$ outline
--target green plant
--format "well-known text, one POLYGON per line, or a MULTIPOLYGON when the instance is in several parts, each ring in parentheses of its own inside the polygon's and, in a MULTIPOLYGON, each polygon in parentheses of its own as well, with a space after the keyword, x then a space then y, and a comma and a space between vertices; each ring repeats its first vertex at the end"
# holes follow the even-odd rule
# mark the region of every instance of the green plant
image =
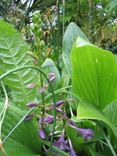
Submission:
MULTIPOLYGON (((23 156, 27 155, 31 156, 42 155, 50 155, 73 156, 81 155, 92 156, 100 156, 111 155, 116 156, 117 150, 117 121, 116 123, 117 109, 116 107, 117 103, 117 71, 116 56, 110 52, 102 49, 90 43, 87 38, 76 24, 72 22, 68 27, 63 38, 63 53, 62 55, 64 63, 62 65, 63 68, 59 71, 53 60, 49 58, 45 59, 40 63, 35 64, 32 60, 37 55, 32 55, 29 51, 28 45, 24 41, 22 37, 12 26, 5 22, 0 21, 0 77, 2 93, 1 92, 2 98, 0 101, 0 156, 23 156), (4 95, 5 100, 2 100, 4 95)), ((35 34, 38 33, 36 29, 35 34)))
MULTIPOLYGON (((72 81, 73 91, 80 101, 78 108, 77 115, 77 119, 80 120, 85 119, 89 119, 100 120, 108 124, 116 137, 117 137, 117 134, 116 123, 114 122, 116 117, 116 108, 112 110, 111 108, 111 112, 107 111, 106 113, 106 110, 112 107, 112 102, 116 101, 117 97, 117 85, 116 87, 117 79, 117 72, 116 70, 117 66, 116 61, 116 57, 110 52, 97 47, 93 45, 87 41, 82 39, 78 37, 73 47, 71 56, 72 64, 72 81), (113 115, 114 116, 110 119, 109 115, 113 115)), ((112 150, 113 155, 117 155, 113 151, 110 146, 111 152, 112 150)), ((102 134, 104 133, 103 127, 102 129, 102 134)), ((109 132, 108 135, 110 135, 109 132)))

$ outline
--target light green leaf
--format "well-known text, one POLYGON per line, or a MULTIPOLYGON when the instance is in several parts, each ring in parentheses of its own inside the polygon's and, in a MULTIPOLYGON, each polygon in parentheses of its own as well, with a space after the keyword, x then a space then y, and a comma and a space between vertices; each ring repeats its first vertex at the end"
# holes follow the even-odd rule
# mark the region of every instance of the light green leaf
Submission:
POLYGON ((77 119, 81 120, 82 119, 93 119, 102 121, 106 123, 112 130, 116 137, 117 137, 116 129, 109 119, 108 119, 102 110, 97 106, 89 103, 85 103, 81 102, 78 107, 77 114, 77 119))
MULTIPOLYGON (((38 134, 38 127, 35 120, 30 120, 32 121, 23 121, 15 130, 4 143, 3 146, 5 150, 8 154, 8 156, 39 156, 40 152, 41 145, 40 140, 38 134)), ((15 126, 25 114, 27 112, 20 110, 20 109, 13 106, 9 106, 7 111, 6 114, 4 122, 2 128, 2 140, 4 140, 4 139, 8 134, 15 126)), ((1 102, 0 104, 1 106, 1 102)))
POLYGON ((111 10, 112 12, 114 8, 115 10, 117 5, 117 0, 111 0, 107 6, 106 5, 106 9, 110 14, 111 10))
POLYGON ((110 104, 106 107, 105 107, 104 111, 105 115, 106 115, 113 125, 117 127, 117 102, 116 101, 110 104))
POLYGON ((70 77, 71 77, 71 73, 72 69, 71 66, 70 55, 72 47, 78 36, 79 36, 84 39, 87 40, 88 40, 87 38, 81 30, 75 23, 71 22, 68 26, 65 32, 63 39, 63 50, 62 57, 67 71, 70 77))
MULTIPOLYGON (((10 70, 15 68, 20 67, 27 65, 32 65, 32 63, 31 58, 27 55, 28 48, 27 44, 25 42, 22 37, 12 26, 7 23, 3 21, 0 21, 0 74, 2 74, 10 70)), ((10 74, 6 79, 5 77, 5 82, 4 80, 5 85, 9 86, 9 87, 12 91, 13 98, 16 103, 19 104, 24 104, 34 99, 35 91, 35 89, 28 89, 26 88, 27 84, 29 84, 35 81, 34 78, 36 74, 37 73, 33 70, 31 69, 28 69, 24 70, 10 74)))
POLYGON ((70 77, 67 72, 66 68, 64 66, 62 70, 61 81, 61 87, 65 87, 69 85, 70 77))
POLYGON ((110 52, 97 47, 82 39, 78 37, 77 41, 76 42, 73 47, 71 56, 72 66, 72 81, 73 91, 79 99, 95 105, 97 105, 102 109, 117 98, 117 66, 115 58, 115 56, 110 52))

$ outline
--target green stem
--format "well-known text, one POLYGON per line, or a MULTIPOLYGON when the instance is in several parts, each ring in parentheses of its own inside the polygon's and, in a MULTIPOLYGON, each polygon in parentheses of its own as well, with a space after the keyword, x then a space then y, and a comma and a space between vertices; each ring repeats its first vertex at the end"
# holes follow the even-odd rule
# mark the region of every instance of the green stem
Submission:
POLYGON ((117 156, 116 152, 115 152, 113 147, 110 141, 106 135, 101 123, 101 122, 98 121, 98 124, 102 131, 102 135, 103 135, 107 143, 109 148, 110 148, 111 153, 112 151, 113 156, 117 156))
MULTIPOLYGON (((16 125, 9 133, 5 138, 3 141, 3 143, 7 140, 9 136, 13 133, 18 126, 23 122, 27 115, 29 115, 32 111, 37 109, 38 108, 34 108, 34 107, 30 109, 20 120, 16 125)), ((58 94, 63 92, 64 94, 64 90, 69 89, 67 88, 71 88, 71 86, 66 86, 68 87, 65 87, 55 91, 55 94, 58 94)), ((47 100, 51 97, 52 97, 52 93, 48 94, 45 98, 44 96, 44 99, 47 100)), ((40 103, 38 104, 42 103, 42 101, 41 99, 38 103, 40 103)), ((66 93, 66 92, 65 91, 65 93, 66 93)))
POLYGON ((103 130, 103 135, 105 138, 106 142, 107 142, 110 149, 113 155, 113 156, 117 156, 117 154, 116 154, 112 145, 110 141, 106 135, 104 131, 103 130))
MULTIPOLYGON (((43 91, 41 95, 42 99, 42 103, 43 107, 42 112, 42 119, 44 117, 45 111, 45 105, 44 94, 43 91)), ((43 78, 41 72, 40 74, 40 78, 41 88, 45 87, 43 85, 43 78)))
POLYGON ((4 74, 0 76, 0 81, 9 75, 15 72, 29 68, 35 69, 36 70, 42 74, 43 74, 43 75, 46 79, 50 87, 52 94, 54 106, 54 110, 53 114, 54 118, 53 127, 51 141, 50 154, 52 149, 51 146, 52 148, 52 144, 54 137, 54 133, 56 125, 56 102, 53 88, 51 83, 44 72, 39 68, 32 66, 23 66, 25 67, 21 67, 10 70, 4 74))
MULTIPOLYGON (((60 156, 69 156, 69 154, 68 154, 55 146, 51 146, 53 147, 51 148, 60 154, 60 156)), ((50 143, 43 140, 42 142, 46 145, 50 147, 50 143)), ((56 155, 58 156, 57 153, 56 155)))

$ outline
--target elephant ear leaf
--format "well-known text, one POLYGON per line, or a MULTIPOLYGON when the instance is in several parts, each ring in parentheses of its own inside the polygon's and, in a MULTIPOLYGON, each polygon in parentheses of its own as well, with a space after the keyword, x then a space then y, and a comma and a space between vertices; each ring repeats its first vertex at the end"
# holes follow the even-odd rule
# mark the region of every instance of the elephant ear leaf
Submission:
POLYGON ((110 52, 97 47, 93 45, 88 42, 83 40, 79 37, 73 47, 71 56, 72 66, 72 80, 73 92, 82 100, 92 104, 97 105, 102 109, 103 109, 110 103, 116 99, 117 99, 117 66, 115 56, 110 52))
POLYGON ((79 120, 88 119, 99 120, 105 123, 110 127, 113 132, 113 133, 117 138, 117 130, 114 123, 112 121, 107 114, 109 112, 105 113, 97 106, 89 103, 81 102, 80 101, 77 111, 77 117, 75 117, 79 120))
MULTIPOLYGON (((38 127, 35 122, 36 121, 32 119, 31 121, 26 121, 24 120, 14 131, 6 140, 3 145, 3 147, 5 151, 8 155, 9 156, 39 156, 41 149, 40 151, 41 145, 40 139, 38 136, 38 127)), ((4 122, 2 126, 2 140, 4 140, 9 133, 16 125, 26 113, 26 111, 23 111, 18 108, 17 108, 14 106, 10 106, 7 111, 4 122)), ((0 156, 2 155, 2 152, 0 150, 0 156)))
MULTIPOLYGON (((75 43, 72 50, 71 54, 72 68, 72 88, 75 95, 79 98, 80 102, 78 106, 77 117, 77 119, 94 119, 103 121, 111 127, 113 132, 117 138, 115 121, 111 119, 109 115, 108 115, 103 111, 105 108, 106 112, 110 107, 110 103, 111 103, 117 99, 117 66, 115 56, 110 52, 97 47, 93 45, 85 40, 78 38, 75 43)), ((113 109, 110 110, 113 112, 113 109)), ((116 110, 115 113, 116 115, 116 110)), ((117 115, 113 116, 114 117, 117 115)))
MULTIPOLYGON (((9 24, 3 21, 0 21, 0 73, 1 75, 6 72, 16 68, 18 67, 22 67, 28 65, 32 65, 32 63, 31 58, 27 55, 28 47, 21 35, 9 24)), ((6 77, 4 80, 5 85, 7 85, 12 91, 13 100, 18 104, 24 104, 30 101, 34 98, 35 90, 36 89, 27 89, 27 85, 34 82, 35 80, 34 78, 36 74, 36 72, 31 69, 25 69, 27 70, 23 70, 16 72, 15 72, 6 77)))
POLYGON ((72 47, 78 36, 79 36, 84 39, 87 40, 88 40, 87 38, 78 26, 73 22, 71 22, 68 26, 65 32, 63 39, 63 49, 62 58, 64 62, 68 75, 71 77, 71 70, 72 72, 71 64, 70 55, 72 47))

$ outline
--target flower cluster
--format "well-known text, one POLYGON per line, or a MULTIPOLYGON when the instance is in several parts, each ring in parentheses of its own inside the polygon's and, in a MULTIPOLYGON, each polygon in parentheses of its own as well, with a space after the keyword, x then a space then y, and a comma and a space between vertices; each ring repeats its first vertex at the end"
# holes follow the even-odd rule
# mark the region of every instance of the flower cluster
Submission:
MULTIPOLYGON (((69 153, 70 156, 77 156, 72 144, 72 143, 69 137, 65 135, 65 131, 66 129, 65 127, 69 127, 68 126, 72 128, 80 135, 81 135, 84 140, 85 141, 89 140, 93 138, 93 130, 88 128, 85 129, 85 128, 78 127, 74 121, 68 118, 67 113, 66 113, 64 108, 65 104, 65 101, 63 100, 58 100, 60 101, 56 101, 56 107, 54 107, 54 104, 45 105, 44 112, 40 115, 38 115, 39 119, 38 118, 39 132, 39 137, 42 139, 46 139, 49 141, 52 134, 52 126, 49 124, 52 124, 54 121, 54 117, 51 113, 52 110, 56 109, 56 120, 59 121, 63 121, 64 125, 63 123, 64 126, 62 133, 61 132, 60 130, 59 133, 61 133, 61 135, 59 135, 59 139, 57 133, 57 125, 55 128, 54 137, 53 146, 55 146, 61 150, 66 152, 69 153), (47 131, 48 128, 48 133, 47 131)), ((29 108, 38 107, 38 108, 41 106, 37 104, 39 103, 32 102, 25 105, 29 108)), ((56 78, 54 73, 50 73, 49 72, 48 77, 51 83, 52 82, 56 79, 54 78, 56 78)), ((34 113, 28 115, 25 120, 30 120, 34 117, 34 113)), ((44 93, 46 88, 45 87, 41 87, 43 88, 40 88, 39 93, 42 94, 44 93)), ((28 84, 28 88, 32 88, 36 86, 34 84, 30 84, 29 86, 28 84)), ((53 152, 55 153, 58 152, 54 150, 53 152)), ((47 152, 48 150, 49 149, 44 150, 47 152)))

